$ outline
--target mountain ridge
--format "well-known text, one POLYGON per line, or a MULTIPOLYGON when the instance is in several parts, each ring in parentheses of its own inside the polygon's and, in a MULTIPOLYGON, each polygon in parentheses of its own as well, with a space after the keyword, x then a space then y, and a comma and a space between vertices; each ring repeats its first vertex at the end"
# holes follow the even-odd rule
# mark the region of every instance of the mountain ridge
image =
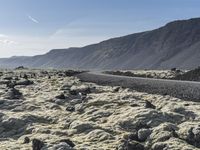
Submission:
POLYGON ((0 59, 0 67, 16 67, 22 65, 27 67, 42 68, 50 67, 55 68, 63 68, 86 69, 169 69, 175 67, 179 68, 188 69, 194 68, 200 65, 200 18, 193 18, 188 20, 179 20, 168 23, 164 26, 154 30, 137 33, 115 38, 112 38, 95 44, 89 45, 82 47, 74 47, 66 49, 54 49, 45 54, 41 55, 37 55, 32 57, 13 57, 5 59, 0 59))

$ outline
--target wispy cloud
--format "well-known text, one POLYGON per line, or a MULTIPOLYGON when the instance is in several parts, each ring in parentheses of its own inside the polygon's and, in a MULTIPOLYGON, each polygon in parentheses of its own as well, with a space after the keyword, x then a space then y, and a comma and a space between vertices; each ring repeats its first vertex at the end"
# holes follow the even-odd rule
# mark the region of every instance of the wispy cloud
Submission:
POLYGON ((7 35, 3 34, 0 34, 0 44, 7 45, 14 44, 18 44, 18 43, 12 40, 10 40, 10 39, 7 35))
POLYGON ((11 40, 5 39, 0 39, 0 44, 5 44, 7 45, 12 44, 17 44, 17 42, 11 40))
POLYGON ((27 16, 29 19, 30 20, 33 22, 38 24, 40 22, 34 18, 30 15, 27 15, 27 16))

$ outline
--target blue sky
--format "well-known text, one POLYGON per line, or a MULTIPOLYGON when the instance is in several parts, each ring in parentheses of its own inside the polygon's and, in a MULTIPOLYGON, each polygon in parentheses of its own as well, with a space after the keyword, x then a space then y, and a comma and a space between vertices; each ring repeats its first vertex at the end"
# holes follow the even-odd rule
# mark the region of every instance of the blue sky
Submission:
POLYGON ((60 48, 77 47, 98 42, 113 37, 122 36, 128 34, 149 30, 165 25, 168 22, 175 20, 185 19, 199 17, 200 13, 200 0, 0 0, 0 57, 7 57, 15 55, 32 55, 44 53, 54 48, 60 48))

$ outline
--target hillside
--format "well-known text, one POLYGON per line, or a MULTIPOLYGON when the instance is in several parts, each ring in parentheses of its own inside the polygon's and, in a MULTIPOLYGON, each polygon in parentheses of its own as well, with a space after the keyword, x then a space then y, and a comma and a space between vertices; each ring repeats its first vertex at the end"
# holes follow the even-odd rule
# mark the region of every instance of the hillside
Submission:
POLYGON ((4 59, 0 59, 0 67, 16 67, 22 65, 29 67, 45 67, 66 68, 89 69, 169 69, 174 67, 186 69, 190 69, 199 66, 200 62, 200 18, 195 18, 195 19, 176 21, 169 23, 163 27, 150 31, 128 35, 127 36, 110 39, 99 43, 87 46, 80 48, 58 49, 52 50, 44 55, 40 55, 31 57, 15 57, 4 59))

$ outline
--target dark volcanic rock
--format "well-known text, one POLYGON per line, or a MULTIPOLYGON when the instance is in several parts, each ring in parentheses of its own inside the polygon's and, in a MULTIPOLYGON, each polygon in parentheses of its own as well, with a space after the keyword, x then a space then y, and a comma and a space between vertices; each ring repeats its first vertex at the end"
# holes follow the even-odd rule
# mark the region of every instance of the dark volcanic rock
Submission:
POLYGON ((24 144, 26 144, 30 143, 30 138, 29 137, 25 137, 24 140, 24 144))
POLYGON ((138 137, 139 141, 143 142, 148 138, 151 133, 151 130, 149 129, 140 129, 138 132, 138 137))
POLYGON ((70 111, 71 112, 75 111, 75 107, 71 105, 69 105, 66 107, 66 111, 70 111))
POLYGON ((32 150, 41 150, 44 145, 44 141, 43 143, 42 141, 37 139, 33 139, 32 142, 32 150))
POLYGON ((16 84, 17 85, 31 85, 35 82, 28 80, 19 80, 21 81, 17 81, 16 84))
POLYGON ((200 126, 196 127, 193 127, 188 130, 188 135, 186 141, 190 144, 195 146, 196 147, 200 148, 200 126))
POLYGON ((22 70, 29 69, 23 66, 19 66, 14 69, 16 70, 22 70))
POLYGON ((7 93, 4 94, 4 97, 7 99, 18 99, 22 98, 22 94, 23 93, 19 92, 20 91, 14 88, 10 88, 12 89, 8 89, 7 93))
POLYGON ((146 100, 145 103, 145 108, 149 108, 154 109, 157 107, 150 102, 146 100))
POLYGON ((75 144, 69 139, 63 139, 59 141, 62 142, 63 142, 68 144, 69 146, 74 147, 75 147, 75 144))
POLYGON ((56 96, 55 98, 60 99, 65 99, 66 98, 64 94, 62 92, 61 94, 56 96))
POLYGON ((200 67, 199 67, 195 69, 187 72, 183 74, 178 75, 174 78, 172 79, 179 80, 196 81, 200 81, 200 67))

